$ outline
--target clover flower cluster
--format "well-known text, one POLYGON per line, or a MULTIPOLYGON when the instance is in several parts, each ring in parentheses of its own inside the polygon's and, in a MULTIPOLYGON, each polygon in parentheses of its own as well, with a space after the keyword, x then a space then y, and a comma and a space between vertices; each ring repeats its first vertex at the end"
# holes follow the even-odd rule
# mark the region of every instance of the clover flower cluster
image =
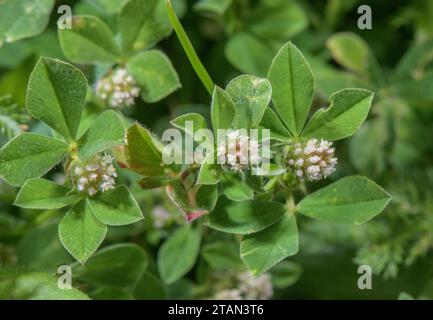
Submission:
POLYGON ((273 294, 273 286, 272 286, 270 274, 265 273, 260 276, 256 278, 249 272, 245 272, 238 275, 239 285, 239 290, 246 299, 253 300, 259 299, 260 300, 267 300, 271 298, 273 294))
POLYGON ((242 299, 251 300, 267 300, 271 298, 273 294, 273 288, 270 275, 266 273, 256 278, 248 271, 242 273, 237 276, 238 284, 238 288, 234 289, 226 289, 219 292, 215 295, 215 299, 220 300, 244 300, 242 299))
POLYGON ((225 167, 232 171, 241 172, 252 166, 258 165, 260 161, 259 148, 258 141, 240 133, 240 130, 232 130, 227 133, 227 142, 221 143, 218 145, 217 154, 219 163, 223 163, 225 167))
POLYGON ((99 191, 104 192, 113 189, 115 184, 114 178, 118 177, 116 171, 112 163, 114 159, 113 157, 107 154, 102 155, 98 154, 84 164, 76 165, 73 169, 73 179, 79 192, 85 192, 91 196, 93 196, 99 191))
POLYGON ((310 181, 315 181, 326 178, 334 172, 337 162, 337 158, 334 157, 334 148, 331 148, 332 142, 321 139, 320 141, 313 138, 304 143, 295 143, 289 151, 288 165, 294 170, 295 174, 300 180, 305 178, 310 181))
POLYGON ((152 211, 151 213, 153 221, 153 226, 157 229, 161 229, 163 228, 172 220, 172 216, 164 207, 160 206, 156 206, 152 211))
POLYGON ((132 76, 128 74, 128 71, 124 68, 119 68, 111 74, 104 78, 99 81, 96 87, 96 92, 98 97, 107 102, 110 106, 115 107, 132 106, 136 97, 140 96, 140 90, 132 76))
POLYGON ((240 291, 237 289, 226 289, 219 292, 215 295, 215 299, 218 300, 242 300, 242 297, 240 291))

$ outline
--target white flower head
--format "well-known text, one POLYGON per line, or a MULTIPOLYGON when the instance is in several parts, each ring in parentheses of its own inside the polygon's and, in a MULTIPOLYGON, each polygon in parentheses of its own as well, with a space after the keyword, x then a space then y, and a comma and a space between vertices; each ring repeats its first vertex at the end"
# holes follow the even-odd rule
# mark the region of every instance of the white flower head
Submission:
POLYGON ((115 185, 115 181, 114 178, 118 176, 113 165, 114 157, 106 154, 100 155, 98 154, 85 163, 76 165, 72 171, 72 178, 79 192, 85 192, 89 195, 92 196, 96 195, 98 191, 103 192, 113 189, 115 185))
POLYGON ((237 289, 226 289, 217 293, 214 298, 216 300, 242 300, 242 297, 240 291, 237 289))
POLYGON ((244 298, 251 300, 257 300, 255 299, 263 300, 267 300, 271 298, 273 294, 273 288, 270 275, 271 274, 265 273, 258 277, 254 277, 249 271, 242 273, 238 276, 239 286, 239 291, 244 298))
POLYGON ((261 160, 260 153, 260 146, 257 140, 241 133, 240 130, 231 130, 227 132, 227 139, 220 142, 217 147, 217 156, 220 162, 224 163, 224 167, 231 171, 242 172, 248 169, 252 166, 258 166, 261 160))
POLYGON ((99 81, 96 86, 96 93, 100 98, 108 103, 112 107, 119 107, 130 106, 134 105, 134 99, 140 95, 140 88, 137 86, 135 81, 125 68, 118 68, 110 74, 99 81))
POLYGON ((294 175, 301 179, 306 179, 310 181, 315 181, 327 178, 330 175, 335 171, 335 167, 337 163, 337 158, 334 157, 334 148, 332 148, 332 142, 323 139, 319 140, 314 138, 302 143, 296 143, 290 147, 287 163, 289 167, 293 169, 294 175))

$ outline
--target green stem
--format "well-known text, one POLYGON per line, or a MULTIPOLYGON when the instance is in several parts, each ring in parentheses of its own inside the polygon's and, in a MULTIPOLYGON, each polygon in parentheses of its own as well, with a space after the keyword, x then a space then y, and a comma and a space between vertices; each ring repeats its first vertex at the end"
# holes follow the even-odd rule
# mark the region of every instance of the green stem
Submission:
POLYGON ((210 95, 212 95, 214 87, 214 83, 203 65, 200 60, 184 29, 175 13, 170 0, 166 0, 166 8, 170 22, 190 62, 196 73, 200 79, 210 95))
POLYGON ((287 199, 286 203, 287 209, 290 215, 291 214, 295 214, 296 212, 296 206, 292 193, 289 193, 287 199))

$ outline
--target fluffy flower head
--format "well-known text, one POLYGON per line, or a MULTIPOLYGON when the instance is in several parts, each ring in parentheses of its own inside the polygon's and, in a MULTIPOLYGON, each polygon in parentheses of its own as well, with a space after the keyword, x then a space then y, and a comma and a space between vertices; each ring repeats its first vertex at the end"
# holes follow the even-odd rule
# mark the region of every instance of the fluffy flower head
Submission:
POLYGON ((118 176, 112 163, 114 159, 111 155, 105 154, 98 154, 85 163, 74 166, 72 170, 72 178, 79 192, 84 192, 93 197, 98 191, 103 192, 113 189, 115 184, 114 178, 118 176))
POLYGON ((130 106, 134 105, 134 99, 140 95, 140 90, 132 76, 128 74, 128 71, 124 68, 120 68, 115 70, 110 74, 104 78, 99 81, 96 86, 96 93, 98 97, 107 102, 108 105, 112 107, 119 107, 130 106))
POLYGON ((267 273, 265 273, 260 276, 256 278, 249 272, 245 272, 238 275, 239 285, 239 290, 242 295, 245 299, 252 300, 267 300, 271 298, 273 294, 273 288, 270 275, 267 273))
POLYGON ((306 179, 310 181, 315 181, 327 178, 331 174, 335 171, 335 167, 337 163, 337 158, 334 157, 334 148, 332 148, 332 142, 321 139, 320 141, 313 138, 304 143, 296 143, 290 147, 288 161, 288 165, 299 179, 306 179))
POLYGON ((227 133, 227 139, 218 145, 217 154, 219 163, 222 163, 227 168, 232 171, 241 172, 260 163, 259 146, 257 140, 241 133, 240 130, 232 130, 227 133))

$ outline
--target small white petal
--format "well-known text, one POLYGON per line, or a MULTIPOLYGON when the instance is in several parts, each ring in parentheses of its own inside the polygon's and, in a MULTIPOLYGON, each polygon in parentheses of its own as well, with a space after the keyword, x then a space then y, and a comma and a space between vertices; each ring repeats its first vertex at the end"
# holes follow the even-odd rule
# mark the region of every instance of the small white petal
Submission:
POLYGON ((307 169, 308 173, 313 175, 319 173, 320 171, 320 167, 318 166, 309 166, 307 169))
POLYGON ((77 176, 82 174, 83 173, 83 169, 81 167, 77 166, 76 168, 75 166, 74 172, 76 176, 77 174, 77 176))
POLYGON ((320 160, 321 162, 321 158, 318 156, 313 156, 309 158, 309 162, 313 164, 315 164, 319 162, 320 160))
POLYGON ((304 163, 304 159, 303 158, 299 158, 296 162, 296 164, 294 164, 298 167, 301 167, 304 163))
POLYGON ((81 177, 78 181, 79 184, 83 185, 87 184, 88 180, 86 177, 81 177))
POLYGON ((316 151, 316 149, 314 145, 310 146, 312 145, 308 145, 304 148, 303 152, 308 155, 316 151))

